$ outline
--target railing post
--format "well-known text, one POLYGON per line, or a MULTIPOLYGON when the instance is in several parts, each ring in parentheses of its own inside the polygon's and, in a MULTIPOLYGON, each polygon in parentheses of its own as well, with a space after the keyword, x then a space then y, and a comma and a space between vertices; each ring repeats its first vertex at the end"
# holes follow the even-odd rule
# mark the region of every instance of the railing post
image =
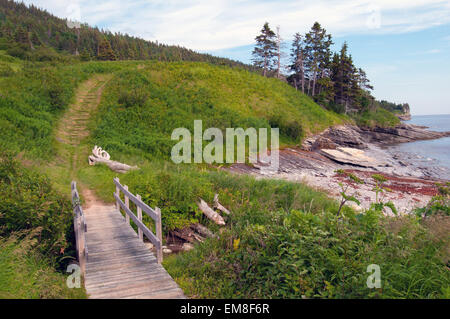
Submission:
MULTIPOLYGON (((120 190, 117 184, 116 186, 116 194, 120 199, 120 190)), ((116 199, 116 211, 117 209, 120 213, 120 206, 118 201, 116 199)), ((120 182, 119 178, 116 178, 117 182, 120 182)))
POLYGON ((156 222, 155 220, 156 236, 160 242, 159 247, 157 247, 157 259, 158 263, 161 263, 163 259, 163 255, 162 246, 163 242, 162 241, 162 229, 161 212, 160 208, 156 207, 155 206, 155 210, 158 216, 156 222))
MULTIPOLYGON (((137 214, 138 220, 142 222, 142 209, 137 204, 137 214)), ((138 234, 141 241, 143 241, 143 233, 141 228, 139 226, 138 229, 138 234)), ((140 195, 136 195, 137 199, 140 201, 142 201, 140 195)))
MULTIPOLYGON (((80 246, 79 259, 81 271, 84 276, 85 273, 85 264, 86 260, 85 247, 86 245, 84 236, 80 236, 79 240, 80 242, 80 246)), ((84 232, 84 231, 81 218, 79 218, 78 226, 81 231, 82 235, 84 232)))
MULTIPOLYGON (((126 206, 129 210, 129 197, 125 194, 124 193, 125 203, 126 206)), ((130 217, 127 212, 125 215, 127 224, 130 224, 130 217)), ((124 189, 128 191, 128 186, 126 185, 124 185, 124 189)))

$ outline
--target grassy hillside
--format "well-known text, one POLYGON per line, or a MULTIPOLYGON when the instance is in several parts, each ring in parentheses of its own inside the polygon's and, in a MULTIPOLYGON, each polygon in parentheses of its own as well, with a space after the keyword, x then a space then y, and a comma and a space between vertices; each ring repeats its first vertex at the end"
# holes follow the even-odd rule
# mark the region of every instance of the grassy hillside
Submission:
POLYGON ((193 131, 194 120, 203 120, 203 128, 216 127, 225 132, 226 127, 256 127, 279 127, 282 141, 287 144, 298 144, 303 136, 321 131, 330 126, 345 122, 345 117, 322 109, 309 98, 288 85, 276 79, 268 79, 248 71, 210 65, 203 63, 180 62, 174 63, 148 62, 136 68, 127 69, 117 72, 104 93, 104 98, 98 113, 93 133, 94 143, 112 151, 116 150, 123 153, 133 153, 137 151, 144 156, 169 157, 171 146, 175 144, 170 138, 172 131, 178 127, 185 127, 193 131))
POLYGON ((331 125, 342 123, 345 118, 323 109, 307 97, 286 84, 275 79, 268 79, 247 71, 199 63, 180 62, 176 63, 148 62, 94 62, 65 64, 36 62, 27 63, 0 52, 1 63, 8 71, 0 74, 0 131, 3 137, 0 144, 3 148, 24 151, 32 157, 49 158, 55 151, 53 132, 55 123, 73 99, 74 91, 78 84, 96 73, 115 73, 115 78, 110 81, 95 124, 94 141, 107 149, 133 153, 130 149, 141 150, 141 154, 169 155, 171 145, 170 136, 173 129, 179 127, 192 128, 194 119, 202 119, 205 127, 280 127, 282 141, 291 144, 298 143, 304 135, 322 130, 331 125))

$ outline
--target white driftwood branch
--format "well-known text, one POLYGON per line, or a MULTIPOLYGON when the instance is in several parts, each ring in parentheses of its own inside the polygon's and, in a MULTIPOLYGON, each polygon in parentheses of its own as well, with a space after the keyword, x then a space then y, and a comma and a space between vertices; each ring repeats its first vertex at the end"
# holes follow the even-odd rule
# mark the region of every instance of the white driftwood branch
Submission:
POLYGON ((219 195, 217 194, 215 194, 214 199, 214 209, 217 209, 228 215, 232 214, 231 213, 228 209, 221 205, 219 201, 219 195))
POLYGON ((110 155, 104 150, 101 147, 95 146, 93 150, 92 151, 93 155, 90 155, 88 159, 89 159, 89 165, 94 165, 98 163, 103 163, 105 164, 112 170, 119 173, 124 173, 130 170, 137 169, 139 168, 136 166, 132 166, 122 163, 115 161, 110 160, 110 155))
POLYGON ((205 215, 207 217, 214 222, 219 225, 225 225, 225 222, 221 215, 216 212, 211 208, 208 205, 204 200, 200 198, 200 202, 198 202, 198 206, 199 208, 205 215))

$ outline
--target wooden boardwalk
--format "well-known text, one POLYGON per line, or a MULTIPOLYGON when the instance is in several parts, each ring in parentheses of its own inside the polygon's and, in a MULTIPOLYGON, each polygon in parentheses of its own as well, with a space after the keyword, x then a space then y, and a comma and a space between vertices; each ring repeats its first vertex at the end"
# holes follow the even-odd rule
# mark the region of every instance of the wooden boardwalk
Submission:
POLYGON ((124 299, 172 299, 185 298, 182 291, 171 277, 158 261, 154 254, 144 243, 142 239, 129 224, 129 219, 124 217, 116 206, 96 205, 81 211, 88 229, 84 234, 84 239, 78 241, 83 242, 87 252, 84 270, 85 287, 89 298, 124 299))

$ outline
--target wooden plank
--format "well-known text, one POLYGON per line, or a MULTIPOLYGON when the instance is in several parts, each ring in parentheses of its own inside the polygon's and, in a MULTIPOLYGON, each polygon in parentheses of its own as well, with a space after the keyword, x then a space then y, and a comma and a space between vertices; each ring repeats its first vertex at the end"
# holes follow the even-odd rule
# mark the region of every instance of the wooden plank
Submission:
MULTIPOLYGON (((142 208, 139 206, 137 206, 137 216, 140 222, 141 221, 142 223, 142 208)), ((143 237, 143 233, 141 228, 138 228, 138 232, 139 238, 142 242, 144 240, 143 237)), ((137 194, 136 196, 139 201, 143 201, 141 199, 141 196, 137 194)), ((158 235, 157 237, 159 238, 158 235)))
POLYGON ((102 282, 106 280, 114 280, 117 278, 126 278, 132 276, 136 276, 136 274, 149 274, 160 273, 161 269, 154 267, 150 267, 144 263, 143 265, 132 267, 131 268, 108 271, 101 272, 97 272, 94 274, 86 274, 86 282, 93 283, 98 282, 102 282))
POLYGON ((140 298, 144 297, 137 297, 146 295, 146 298, 158 299, 162 299, 167 298, 164 296, 171 295, 177 295, 176 299, 177 298, 185 298, 181 290, 177 287, 162 287, 159 289, 141 289, 127 290, 121 291, 117 293, 113 293, 97 294, 92 296, 93 298, 106 299, 126 299, 133 298, 131 299, 140 298))
POLYGON ((94 263, 101 262, 108 262, 113 263, 117 261, 121 262, 122 261, 127 259, 128 258, 137 258, 135 259, 148 257, 150 258, 154 256, 149 252, 139 252, 133 255, 128 254, 116 255, 104 254, 92 256, 91 254, 90 258, 90 262, 94 263))
POLYGON ((147 281, 141 282, 125 285, 120 285, 112 288, 108 288, 107 291, 95 292, 89 294, 96 298, 100 298, 105 297, 109 295, 119 294, 122 298, 127 296, 134 295, 141 293, 150 293, 159 290, 174 288, 178 287, 174 281, 167 280, 167 278, 163 278, 158 280, 152 281, 147 281))
MULTIPOLYGON (((128 211, 132 212, 129 207, 129 198, 126 193, 124 196, 125 202, 125 206, 127 207, 128 211)), ((127 213, 126 215, 126 223, 129 224, 130 224, 130 217, 127 213)), ((126 185, 125 184, 124 188, 127 192, 128 190, 128 186, 126 185)))
POLYGON ((183 299, 187 298, 184 295, 183 291, 179 288, 169 288, 171 289, 162 290, 158 290, 152 293, 146 293, 130 296, 125 297, 124 299, 183 299))
MULTIPOLYGON (((158 218, 155 221, 156 235, 160 243, 162 243, 162 226, 161 215, 161 211, 157 206, 156 208, 156 213, 158 214, 158 218)), ((162 245, 156 247, 157 255, 157 259, 159 263, 162 263, 163 259, 163 256, 162 245)))
POLYGON ((87 284, 86 289, 90 292, 88 293, 93 293, 97 291, 108 289, 110 291, 115 288, 123 287, 127 287, 145 284, 147 286, 144 281, 154 282, 158 281, 162 281, 166 282, 169 278, 170 281, 171 277, 167 273, 163 272, 155 272, 153 273, 148 273, 134 274, 134 276, 115 278, 114 280, 107 281, 109 278, 102 282, 92 283, 87 284))
POLYGON ((147 263, 151 268, 153 263, 157 264, 157 259, 153 256, 143 256, 145 257, 128 258, 124 258, 121 260, 116 260, 113 262, 104 261, 96 262, 89 262, 86 266, 86 272, 90 273, 98 271, 104 271, 123 268, 124 267, 133 267, 143 263, 147 263))
POLYGON ((161 243, 157 237, 140 221, 138 219, 126 206, 119 197, 115 194, 114 195, 114 196, 116 200, 125 212, 130 216, 133 221, 138 227, 142 229, 143 232, 150 241, 158 248, 162 247, 161 243))

